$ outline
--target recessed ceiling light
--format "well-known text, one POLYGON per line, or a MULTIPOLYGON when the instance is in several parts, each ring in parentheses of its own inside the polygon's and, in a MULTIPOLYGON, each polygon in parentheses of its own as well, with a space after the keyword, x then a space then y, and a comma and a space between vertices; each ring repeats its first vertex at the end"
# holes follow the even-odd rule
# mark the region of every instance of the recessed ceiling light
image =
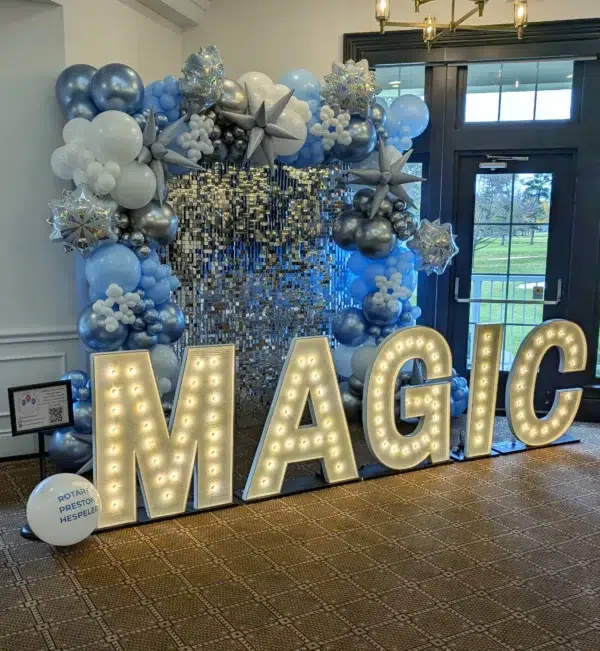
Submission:
POLYGON ((388 83, 390 84, 388 85, 397 87, 401 85, 401 82, 399 81, 392 81, 388 83))

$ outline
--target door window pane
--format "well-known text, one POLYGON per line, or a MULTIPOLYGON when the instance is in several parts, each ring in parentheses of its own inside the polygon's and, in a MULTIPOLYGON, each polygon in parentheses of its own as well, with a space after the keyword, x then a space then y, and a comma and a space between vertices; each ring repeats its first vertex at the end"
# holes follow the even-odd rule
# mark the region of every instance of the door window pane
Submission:
POLYGON ((522 340, 531 329, 543 321, 543 306, 519 303, 504 304, 492 302, 496 300, 542 300, 545 286, 548 243, 548 225, 550 210, 552 174, 499 174, 481 173, 476 176, 475 216, 471 290, 471 298, 483 301, 470 304, 468 359, 469 366, 473 342, 473 326, 478 323, 505 323, 505 337, 501 370, 509 371, 522 340))
POLYGON ((468 73, 465 109, 465 123, 479 122, 557 120, 567 120, 571 118, 573 67, 573 61, 522 61, 473 64, 468 65, 468 73))
POLYGON ((414 94, 424 99, 425 77, 425 65, 396 65, 394 66, 377 66, 375 69, 377 80, 382 89, 377 97, 378 100, 383 99, 383 103, 389 106, 398 97, 405 94, 414 94))

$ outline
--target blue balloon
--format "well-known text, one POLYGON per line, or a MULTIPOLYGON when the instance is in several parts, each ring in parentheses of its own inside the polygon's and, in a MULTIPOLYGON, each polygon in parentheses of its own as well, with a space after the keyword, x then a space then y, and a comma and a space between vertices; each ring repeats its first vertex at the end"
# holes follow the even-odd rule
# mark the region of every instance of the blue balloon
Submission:
POLYGON ((162 330, 159 336, 159 343, 169 345, 177 341, 183 336, 185 329, 185 316, 180 306, 173 302, 166 302, 158 308, 162 330))
POLYGON ((106 316, 93 311, 92 306, 88 306, 82 310, 79 316, 77 325, 79 337, 87 347, 96 352, 105 352, 119 350, 127 337, 128 332, 128 328, 119 322, 116 330, 109 332, 106 328, 106 316))
POLYGON ((372 263, 367 266, 366 270, 362 273, 363 280, 371 287, 375 287, 375 278, 378 276, 385 276, 386 267, 381 263, 372 263))
POLYGON ((78 397, 79 401, 86 402, 90 401, 92 397, 91 383, 89 381, 86 386, 78 389, 78 397))
POLYGON ((176 105, 176 98, 171 95, 167 94, 163 94, 159 100, 161 105, 162 110, 166 112, 170 111, 174 109, 176 105))
POLYGON ((66 428, 54 431, 48 446, 48 455, 54 461, 61 472, 76 472, 87 462, 92 458, 92 440, 91 435, 85 435, 78 432, 73 428, 66 428))
POLYGON ((411 313, 413 317, 415 320, 421 317, 422 312, 421 308, 417 306, 413 306, 411 309, 411 313))
POLYGON ((279 83, 295 90, 294 96, 301 100, 306 101, 315 100, 320 98, 321 86, 318 77, 308 70, 302 69, 298 69, 284 74, 279 83))
POLYGON ((152 82, 151 86, 152 88, 152 92, 155 97, 159 98, 164 94, 165 90, 165 86, 163 81, 157 81, 159 80, 152 82))
POLYGON ((129 334, 125 343, 125 348, 129 350, 146 349, 152 349, 158 342, 158 335, 150 335, 145 331, 140 332, 134 331, 129 334))
POLYGON ((359 346, 369 338, 368 329, 369 325, 366 320, 362 310, 354 307, 344 309, 341 313, 336 314, 332 322, 332 332, 337 341, 342 344, 347 346, 354 347, 359 346))
POLYGON ((348 259, 347 264, 348 269, 355 275, 359 276, 366 270, 369 265, 369 261, 365 258, 358 252, 353 252, 348 259))
POLYGON ((90 286, 93 295, 105 296, 106 292, 110 284, 115 284, 122 288, 124 292, 133 292, 137 287, 141 278, 141 268, 139 259, 131 249, 121 244, 109 244, 98 247, 86 261, 85 266, 85 274, 90 286))
POLYGON ((73 403, 74 428, 78 433, 88 434, 92 432, 93 412, 91 402, 87 401, 77 401, 73 403))
POLYGON ((415 95, 407 94, 399 97, 395 100, 387 111, 388 117, 388 123, 387 128, 389 133, 393 136, 400 136, 404 137, 415 138, 424 132, 429 123, 429 110, 425 102, 419 97, 415 95))
POLYGON ((351 285, 350 289, 352 298, 357 302, 362 304, 363 301, 369 292, 370 290, 369 286, 360 278, 355 278, 351 285))
POLYGON ((151 287, 146 290, 146 295, 154 301, 156 305, 161 305, 170 299, 171 293, 171 284, 168 278, 165 277, 157 282, 151 287))
POLYGON ((418 274, 413 270, 403 272, 402 276, 402 280, 401 285, 408 289, 412 292, 414 292, 417 286, 418 282, 418 274))
POLYGON ((164 88, 165 92, 169 94, 174 96, 178 95, 180 90, 179 85, 178 79, 172 75, 168 75, 163 79, 164 88))
POLYGON ((92 78, 90 86, 91 98, 100 111, 116 110, 131 114, 135 114, 141 108, 144 95, 144 86, 142 80, 137 72, 127 65, 119 63, 111 63, 99 69, 92 78))
POLYGON ((90 379, 87 373, 83 371, 79 370, 75 370, 68 372, 61 377, 60 380, 70 380, 72 387, 77 389, 84 388, 90 379))
POLYGON ((457 384, 458 388, 467 388, 468 386, 468 384, 466 378, 458 376, 460 377, 457 378, 457 384))

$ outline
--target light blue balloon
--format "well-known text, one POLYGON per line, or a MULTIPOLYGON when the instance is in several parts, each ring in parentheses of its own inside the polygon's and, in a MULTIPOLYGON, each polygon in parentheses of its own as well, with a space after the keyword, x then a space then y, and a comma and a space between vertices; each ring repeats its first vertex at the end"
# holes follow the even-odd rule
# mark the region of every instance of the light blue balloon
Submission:
POLYGON ((146 296, 154 301, 157 306, 161 305, 170 299, 171 293, 171 284, 168 277, 160 279, 153 287, 146 289, 146 296))
POLYGON ((108 244, 97 248, 86 261, 85 268, 85 274, 94 295, 105 295, 108 288, 113 283, 121 287, 124 292, 131 292, 137 288, 141 277, 141 268, 139 259, 132 250, 121 244, 108 244))
POLYGON ((360 278, 355 278, 351 285, 350 291, 353 299, 357 302, 362 304, 363 301, 369 292, 370 290, 369 286, 360 278))
POLYGON ((317 76, 311 72, 305 69, 297 69, 284 74, 279 83, 295 90, 295 95, 299 100, 308 101, 318 99, 320 96, 321 85, 317 76))
POLYGON ((381 263, 374 263, 368 265, 362 275, 364 281, 371 287, 375 287, 375 278, 378 276, 385 276, 386 267, 381 263))
POLYGON ((429 110, 425 102, 419 97, 415 95, 407 94, 399 97, 395 100, 387 111, 388 117, 388 132, 393 136, 407 136, 410 138, 415 138, 424 132, 429 123, 429 110))
POLYGON ((159 100, 163 111, 168 112, 174 109, 176 105, 176 99, 171 95, 167 94, 163 94, 159 100))
POLYGON ((416 320, 421 317, 422 312, 421 308, 417 306, 413 306, 411 309, 411 314, 415 320, 416 320))
POLYGON ((152 82, 151 87, 152 85, 152 92, 155 97, 159 98, 164 94, 165 90, 165 86, 163 81, 156 81, 152 82))
POLYGON ((179 94, 179 83, 176 77, 172 75, 168 75, 163 79, 164 88, 165 92, 171 95, 175 96, 179 94))
POLYGON ((412 293, 416 289, 418 282, 418 274, 413 270, 403 272, 402 276, 402 280, 401 285, 409 289, 412 293))

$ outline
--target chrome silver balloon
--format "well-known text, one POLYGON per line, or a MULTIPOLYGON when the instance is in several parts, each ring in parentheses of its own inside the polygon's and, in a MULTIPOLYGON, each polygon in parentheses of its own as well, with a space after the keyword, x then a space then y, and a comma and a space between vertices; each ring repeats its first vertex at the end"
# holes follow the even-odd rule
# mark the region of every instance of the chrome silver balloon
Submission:
POLYGON ((238 82, 228 78, 223 79, 222 95, 217 104, 218 108, 222 110, 238 113, 244 113, 248 106, 248 99, 245 88, 242 87, 238 82))
POLYGON ((375 127, 384 129, 387 124, 387 114, 385 108, 377 103, 371 106, 370 114, 370 118, 373 123, 375 127))
POLYGON ((85 64, 77 64, 68 67, 62 71, 57 80, 55 86, 55 90, 56 98, 65 116, 69 120, 75 117, 84 117, 87 119, 91 119, 99 112, 91 101, 90 96, 90 88, 92 79, 97 71, 95 67, 85 64), (75 105, 85 105, 87 111, 94 112, 90 118, 85 115, 70 115, 70 112, 76 112, 75 105))
POLYGON ((138 231, 134 231, 130 233, 129 240, 132 246, 136 248, 142 246, 145 242, 145 238, 144 234, 138 231))
POLYGON ((399 239, 405 241, 414 236, 418 227, 418 219, 409 211, 404 211, 400 212, 393 212, 390 218, 391 224, 399 239))
POLYGON ((170 300, 159 307, 160 320, 162 324, 162 331, 159 335, 159 343, 169 345, 180 339, 185 330, 185 316, 180 306, 170 300))
POLYGON ((353 200, 353 206, 356 210, 360 210, 362 212, 366 215, 368 215, 370 211, 370 203, 374 195, 374 191, 370 188, 360 188, 355 194, 353 200))
POLYGON ((366 219, 363 213, 355 210, 347 210, 336 217, 333 223, 332 230, 332 236, 335 243, 341 248, 347 251, 353 251, 357 249, 356 240, 356 232, 361 223, 366 219))
POLYGON ((106 322, 106 316, 93 311, 91 306, 86 306, 79 315, 78 324, 78 333, 81 340, 87 347, 96 352, 105 352, 119 350, 127 337, 128 329, 120 321, 116 330, 112 332, 107 331, 105 326, 106 322))
POLYGON ((332 331, 333 335, 338 342, 344 345, 354 347, 358 346, 365 342, 369 337, 367 330, 369 326, 362 311, 357 308, 351 307, 345 309, 334 317, 332 324, 332 331))
POLYGON ((145 330, 140 332, 134 331, 129 334, 125 343, 125 348, 129 350, 148 349, 153 348, 158 342, 158 335, 149 335, 145 330))
POLYGON ((57 429, 52 435, 48 447, 48 452, 49 456, 56 464, 59 471, 64 472, 76 472, 87 462, 92 458, 92 438, 91 434, 78 434, 74 428, 57 429))
POLYGON ((343 162, 359 162, 363 160, 374 151, 377 143, 377 135, 376 130, 373 124, 370 120, 356 116, 352 116, 347 130, 353 139, 350 145, 343 145, 338 142, 334 145, 331 151, 334 157, 343 162))
POLYGON ((354 394, 353 394, 349 388, 348 382, 342 382, 339 386, 340 393, 342 401, 342 405, 348 422, 360 422, 362 415, 362 400, 354 394))
POLYGON ((365 219, 358 228, 356 234, 356 242, 359 252, 366 257, 370 259, 381 259, 385 258, 392 252, 396 245, 397 241, 397 237, 390 222, 386 219, 379 217, 375 217, 372 219, 365 219))
POLYGON ((119 63, 113 63, 104 66, 98 70, 92 79, 90 87, 91 97, 94 103, 100 111, 116 110, 135 115, 141 108, 144 94, 144 86, 141 78, 137 72, 127 65, 119 63))
MULTIPOLYGON (((147 239, 150 245, 159 246, 165 246, 174 241, 177 234, 178 220, 170 204, 163 202, 162 207, 158 201, 152 201, 141 208, 129 211, 129 217, 132 230, 138 232, 147 239)), ((133 243, 130 236, 131 243, 133 243)))
POLYGON ((348 380, 348 387, 351 393, 357 397, 362 400, 363 396, 364 384, 359 378, 352 374, 348 380))

